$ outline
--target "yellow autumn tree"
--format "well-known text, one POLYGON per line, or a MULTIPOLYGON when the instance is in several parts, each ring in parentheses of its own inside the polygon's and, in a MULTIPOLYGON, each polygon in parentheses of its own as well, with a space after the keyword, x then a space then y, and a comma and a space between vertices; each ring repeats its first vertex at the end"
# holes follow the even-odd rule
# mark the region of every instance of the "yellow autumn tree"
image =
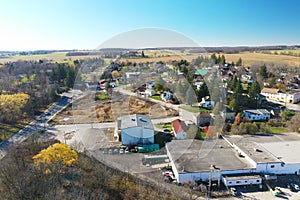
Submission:
POLYGON ((24 93, 20 93, 16 94, 1 94, 0 97, 0 121, 8 122, 9 123, 14 122, 23 115, 23 114, 22 110, 27 103, 29 99, 29 95, 24 93))
POLYGON ((43 150, 39 153, 37 155, 33 156, 34 163, 36 166, 40 166, 42 164, 48 164, 60 162, 67 166, 71 166, 78 158, 78 153, 74 150, 69 147, 65 144, 60 143, 56 143, 43 150))

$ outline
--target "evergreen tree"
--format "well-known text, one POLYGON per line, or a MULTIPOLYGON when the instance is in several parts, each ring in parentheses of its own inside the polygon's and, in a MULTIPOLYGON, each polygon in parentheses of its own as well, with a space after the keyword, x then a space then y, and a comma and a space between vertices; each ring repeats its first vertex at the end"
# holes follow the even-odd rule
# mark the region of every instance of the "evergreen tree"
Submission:
POLYGON ((242 58, 240 57, 237 62, 236 65, 237 66, 242 66, 242 58))
POLYGON ((210 58, 213 62, 215 64, 217 64, 217 61, 218 59, 215 53, 213 54, 212 54, 210 58))
POLYGON ((159 91, 163 90, 165 83, 165 82, 160 75, 155 82, 155 87, 154 88, 156 92, 161 92, 159 91))
POLYGON ((238 82, 238 80, 235 74, 234 77, 232 77, 228 83, 228 86, 227 87, 231 90, 233 91, 236 87, 238 82))
POLYGON ((192 87, 190 86, 186 93, 186 103, 189 105, 191 105, 196 102, 195 95, 195 93, 192 87))
POLYGON ((75 69, 72 67, 68 67, 67 69, 66 84, 67 87, 72 88, 74 86, 75 78, 75 69))
POLYGON ((220 59, 219 64, 225 65, 226 61, 225 56, 223 54, 220 59))
POLYGON ((203 97, 209 96, 209 91, 207 86, 205 82, 204 82, 202 86, 199 88, 201 89, 196 91, 198 101, 201 101, 203 97))
POLYGON ((259 84, 256 80, 255 82, 253 82, 249 90, 249 99, 251 106, 255 107, 254 106, 256 105, 257 105, 257 104, 259 100, 259 95, 261 91, 261 89, 259 84))
POLYGON ((242 98, 243 90, 240 82, 238 79, 238 82, 231 97, 230 104, 231 110, 232 108, 235 112, 239 112, 240 107, 242 103, 242 98))
POLYGON ((260 76, 265 79, 268 78, 268 74, 266 65, 265 64, 261 66, 259 70, 259 76, 260 76))
POLYGON ((212 111, 214 115, 218 115, 220 112, 220 102, 217 102, 215 106, 214 107, 213 111, 212 111))

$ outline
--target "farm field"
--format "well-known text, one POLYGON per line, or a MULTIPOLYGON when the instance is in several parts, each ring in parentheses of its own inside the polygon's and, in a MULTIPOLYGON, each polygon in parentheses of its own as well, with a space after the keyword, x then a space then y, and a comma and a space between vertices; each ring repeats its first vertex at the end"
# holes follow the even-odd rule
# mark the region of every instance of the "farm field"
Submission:
POLYGON ((37 61, 43 59, 52 61, 57 62, 67 62, 71 60, 76 60, 76 59, 80 60, 81 59, 94 58, 101 57, 97 55, 79 56, 66 56, 66 53, 68 52, 55 52, 53 53, 44 54, 32 55, 17 55, 7 58, 0 58, 0 65, 7 62, 14 62, 19 60, 30 61, 37 61))
POLYGON ((300 57, 291 56, 283 55, 274 55, 261 53, 247 52, 241 52, 243 53, 233 54, 224 54, 225 57, 227 62, 237 62, 240 57, 242 58, 243 62, 244 65, 249 66, 260 63, 270 63, 268 64, 274 63, 278 63, 287 64, 293 66, 299 66, 300 64, 300 57))
MULTIPOLYGON (((263 53, 253 52, 240 52, 242 53, 230 54, 219 54, 225 56, 227 62, 229 63, 233 62, 237 62, 240 57, 241 57, 245 66, 250 66, 255 64, 259 64, 263 63, 270 64, 274 63, 279 64, 286 64, 292 66, 299 66, 300 64, 300 57, 284 55, 267 54, 263 53)), ((150 57, 146 58, 123 58, 120 60, 139 63, 144 62, 159 62, 157 61, 169 62, 173 60, 180 60, 185 59, 189 61, 193 60, 199 56, 209 56, 213 53, 183 53, 179 51, 170 51, 169 53, 166 51, 162 52, 158 51, 156 55, 154 52, 149 52, 145 51, 145 55, 149 54, 150 57)), ((298 50, 294 50, 295 52, 297 51, 298 53, 298 50)))

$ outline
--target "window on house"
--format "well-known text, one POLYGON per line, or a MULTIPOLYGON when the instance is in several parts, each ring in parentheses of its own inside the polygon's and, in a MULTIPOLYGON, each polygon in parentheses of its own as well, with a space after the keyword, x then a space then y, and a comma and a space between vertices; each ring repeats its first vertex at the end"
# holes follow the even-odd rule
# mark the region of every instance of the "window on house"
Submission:
POLYGON ((245 180, 245 184, 246 183, 249 181, 245 180))
POLYGON ((276 166, 274 165, 269 166, 272 168, 273 168, 276 166))
POLYGON ((256 180, 256 182, 260 182, 260 180, 256 180))
POLYGON ((237 184, 241 182, 240 181, 236 181, 237 184))
POLYGON ((232 182, 230 181, 227 183, 232 184, 232 182))

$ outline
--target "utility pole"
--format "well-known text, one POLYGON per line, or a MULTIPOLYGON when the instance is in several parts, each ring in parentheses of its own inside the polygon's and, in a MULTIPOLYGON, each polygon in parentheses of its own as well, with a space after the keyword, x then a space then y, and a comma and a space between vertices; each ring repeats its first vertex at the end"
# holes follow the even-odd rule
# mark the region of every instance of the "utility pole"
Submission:
POLYGON ((210 168, 209 181, 208 194, 208 198, 212 197, 211 196, 211 192, 212 178, 212 172, 213 168, 212 170, 212 164, 210 168))

